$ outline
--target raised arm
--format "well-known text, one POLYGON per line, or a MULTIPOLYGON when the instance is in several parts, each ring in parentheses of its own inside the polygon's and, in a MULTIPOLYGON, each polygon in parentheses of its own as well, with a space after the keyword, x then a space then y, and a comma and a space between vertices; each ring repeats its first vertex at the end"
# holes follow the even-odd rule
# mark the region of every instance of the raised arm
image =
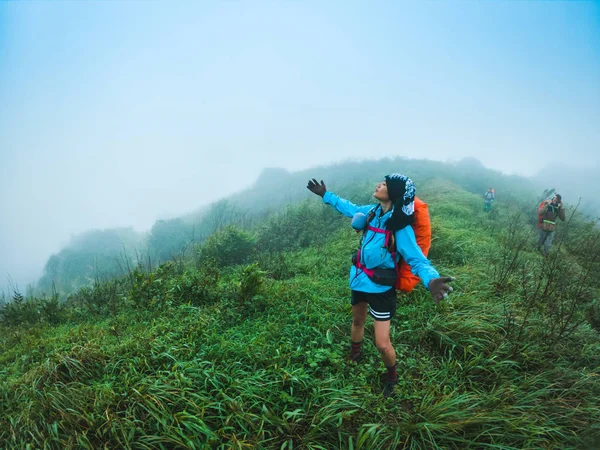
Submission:
POLYGON ((328 191, 323 198, 323 202, 332 206, 339 212, 344 215, 351 218, 357 213, 360 212, 366 214, 376 205, 357 205, 353 203, 348 200, 341 198, 335 194, 328 191))
POLYGON ((321 180, 320 184, 316 179, 313 179, 308 182, 307 188, 312 192, 322 197, 325 204, 329 204, 342 214, 348 217, 352 218, 356 213, 361 212, 365 214, 372 209, 374 205, 367 205, 359 206, 345 199, 343 199, 331 192, 327 191, 325 183, 321 180))

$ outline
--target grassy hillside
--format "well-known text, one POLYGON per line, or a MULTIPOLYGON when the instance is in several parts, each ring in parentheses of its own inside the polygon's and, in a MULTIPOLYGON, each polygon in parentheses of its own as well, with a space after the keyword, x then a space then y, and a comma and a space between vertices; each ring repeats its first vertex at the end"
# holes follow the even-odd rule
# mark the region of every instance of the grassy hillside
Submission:
POLYGON ((267 217, 288 206, 307 199, 312 195, 305 188, 307 179, 314 177, 324 179, 342 193, 369 201, 369 190, 389 172, 400 171, 409 174, 420 187, 426 185, 433 179, 440 176, 471 192, 482 195, 490 185, 495 187, 498 199, 520 198, 535 203, 533 185, 527 179, 516 176, 508 176, 484 167, 476 159, 467 159, 451 164, 434 161, 402 158, 369 160, 357 162, 347 162, 291 173, 282 169, 264 169, 254 185, 236 194, 203 207, 195 212, 182 217, 156 221, 150 231, 144 234, 122 229, 90 231, 74 239, 68 246, 49 258, 42 277, 37 284, 36 293, 50 293, 54 286, 59 293, 70 294, 82 287, 89 287, 95 282, 112 278, 116 275, 124 275, 130 266, 141 264, 150 270, 167 261, 188 256, 194 245, 203 242, 208 236, 229 225, 245 228, 259 226, 267 217))
MULTIPOLYGON (((544 259, 532 249, 535 239, 530 204, 502 197, 490 215, 483 213, 481 195, 468 192, 456 181, 431 177, 417 185, 418 195, 430 204, 434 238, 430 256, 440 273, 457 277, 454 294, 437 308, 423 287, 398 298, 398 312, 392 323, 392 341, 397 350, 400 379, 395 398, 383 399, 381 392, 384 369, 374 345, 372 322, 367 322, 365 356, 359 365, 347 361, 351 312, 347 279, 350 257, 359 240, 347 221, 313 197, 242 228, 224 227, 195 249, 192 257, 168 263, 154 271, 132 270, 123 278, 81 290, 62 303, 55 297, 17 300, 1 310, 0 349, 0 448, 259 448, 280 449, 497 448, 600 448, 600 317, 597 306, 600 283, 600 240, 597 228, 575 213, 568 224, 561 223, 550 257, 544 259)), ((369 178, 342 193, 359 203, 370 200, 369 178)))

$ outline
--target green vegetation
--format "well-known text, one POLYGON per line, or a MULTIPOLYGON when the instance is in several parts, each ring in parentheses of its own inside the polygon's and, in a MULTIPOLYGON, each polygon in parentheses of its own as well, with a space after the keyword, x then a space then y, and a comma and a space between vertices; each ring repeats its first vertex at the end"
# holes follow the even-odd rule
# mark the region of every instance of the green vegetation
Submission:
POLYGON ((89 231, 73 238, 70 245, 50 257, 45 265, 44 274, 37 284, 37 292, 48 293, 54 289, 67 294, 75 291, 84 286, 90 286, 102 279, 111 278, 121 275, 125 272, 128 265, 135 264, 139 255, 133 250, 142 244, 144 237, 136 232, 131 228, 118 228, 120 229, 95 230, 89 231))
MULTIPOLYGON (((67 247, 49 258, 42 277, 35 287, 35 294, 50 293, 54 285, 59 292, 69 294, 82 287, 91 287, 99 281, 125 275, 135 266, 141 264, 149 271, 168 261, 189 257, 195 244, 201 243, 218 231, 230 225, 245 229, 254 228, 263 224, 266 218, 283 209, 308 199, 311 195, 305 188, 307 178, 315 176, 324 179, 332 186, 341 187, 340 194, 352 197, 357 201, 366 203, 371 201, 370 195, 373 183, 378 181, 394 167, 409 174, 419 186, 423 186, 440 174, 470 192, 482 195, 492 183, 501 198, 507 199, 508 195, 529 197, 533 191, 532 182, 522 177, 506 176, 486 168, 473 158, 465 159, 455 164, 447 164, 434 161, 388 158, 374 161, 350 162, 293 173, 280 169, 265 169, 254 186, 229 198, 220 200, 184 217, 157 221, 148 233, 137 233, 130 229, 94 230, 75 237, 67 247)), ((290 238, 292 247, 300 245, 290 238)), ((300 229, 304 236, 312 232, 300 229)))
MULTIPOLYGON (((547 259, 535 252, 534 194, 503 196, 496 182, 497 201, 489 215, 481 211, 486 184, 479 174, 432 177, 430 167, 412 162, 419 196, 429 203, 433 229, 431 259, 441 273, 457 277, 454 294, 437 308, 423 287, 398 298, 398 312, 392 323, 392 340, 397 350, 400 379, 395 398, 384 399, 381 394, 384 370, 372 340, 372 322, 367 322, 365 356, 359 365, 347 361, 351 312, 347 279, 350 257, 359 239, 346 220, 314 199, 295 202, 275 213, 244 217, 246 222, 228 226, 225 219, 201 245, 151 271, 141 265, 126 270, 124 277, 106 281, 97 280, 60 302, 57 295, 16 300, 0 309, 0 448, 263 448, 442 449, 598 448, 600 444, 600 314, 597 301, 600 290, 600 235, 597 228, 571 207, 547 259)), ((374 163, 360 183, 344 187, 323 176, 331 189, 360 203, 369 201, 373 182, 389 171, 380 167, 377 177, 371 173, 374 163)))

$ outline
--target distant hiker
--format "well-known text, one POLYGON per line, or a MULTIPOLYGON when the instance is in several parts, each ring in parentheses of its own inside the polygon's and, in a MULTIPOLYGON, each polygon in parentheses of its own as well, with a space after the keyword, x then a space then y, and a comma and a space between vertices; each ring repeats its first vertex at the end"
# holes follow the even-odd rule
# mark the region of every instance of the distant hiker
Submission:
POLYGON ((557 193, 552 200, 546 200, 539 205, 538 212, 538 240, 536 248, 539 252, 543 245, 543 255, 546 256, 552 244, 554 233, 556 226, 556 219, 560 217, 560 220, 565 221, 565 210, 561 195, 557 193))
POLYGON ((367 311, 373 316, 376 346, 387 369, 387 377, 383 393, 385 397, 389 397, 398 381, 395 351, 390 340, 390 321, 396 310, 396 264, 389 250, 388 242, 392 236, 397 252, 393 252, 397 259, 401 256, 410 266, 413 273, 420 278, 433 297, 436 304, 453 290, 447 283, 454 279, 450 277, 441 277, 422 252, 417 243, 412 226, 415 214, 415 188, 413 182, 408 177, 398 174, 392 174, 385 177, 385 181, 378 183, 373 195, 380 203, 358 206, 326 190, 326 185, 314 179, 308 182, 307 188, 323 198, 323 202, 332 206, 339 212, 353 219, 352 226, 358 230, 364 229, 359 252, 354 259, 350 272, 351 301, 353 318, 351 333, 351 359, 357 363, 361 358, 361 348, 367 311), (393 275, 386 280, 386 273, 393 275))
POLYGON ((484 206, 484 211, 488 212, 490 211, 492 207, 492 203, 494 202, 495 198, 495 193, 493 188, 489 188, 487 192, 484 195, 484 201, 485 199, 484 206))

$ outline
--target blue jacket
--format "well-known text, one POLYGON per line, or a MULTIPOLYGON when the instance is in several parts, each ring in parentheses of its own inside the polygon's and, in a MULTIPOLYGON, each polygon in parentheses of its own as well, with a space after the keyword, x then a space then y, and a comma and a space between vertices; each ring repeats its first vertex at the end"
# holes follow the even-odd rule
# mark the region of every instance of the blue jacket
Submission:
MULTIPOLYGON (((401 256, 410 266, 412 273, 420 278, 427 289, 431 280, 440 276, 427 258, 423 254, 417 243, 413 228, 408 226, 394 233, 397 251, 397 257, 401 256)), ((361 248, 361 264, 369 269, 380 268, 393 269, 395 266, 391 255, 385 246, 385 234, 367 230, 361 248)), ((327 191, 323 197, 323 202, 330 205, 346 216, 352 218, 356 213, 360 212, 367 215, 377 204, 358 206, 347 200, 341 198, 331 192, 327 191)), ((350 289, 370 293, 381 293, 389 290, 390 286, 376 284, 361 270, 352 265, 350 272, 350 289)), ((369 225, 375 228, 385 229, 385 223, 391 216, 393 209, 382 216, 377 213, 369 225)))

